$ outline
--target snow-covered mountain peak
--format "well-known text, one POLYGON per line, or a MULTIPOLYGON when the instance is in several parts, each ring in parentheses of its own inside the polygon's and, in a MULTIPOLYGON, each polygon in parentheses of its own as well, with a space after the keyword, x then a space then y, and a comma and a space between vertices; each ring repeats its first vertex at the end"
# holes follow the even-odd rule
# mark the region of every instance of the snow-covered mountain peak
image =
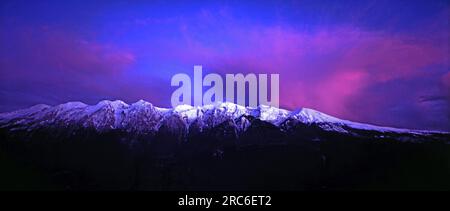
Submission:
POLYGON ((263 105, 259 105, 257 109, 253 110, 258 112, 254 113, 254 116, 264 121, 267 121, 272 123, 276 125, 278 125, 283 121, 288 118, 290 112, 284 109, 280 109, 272 106, 263 105), (255 115, 258 114, 258 116, 255 115))
POLYGON ((174 108, 173 111, 179 113, 195 109, 193 106, 189 105, 182 104, 184 105, 179 105, 174 108))
POLYGON ((9 122, 7 121, 13 119, 18 118, 22 118, 27 116, 31 116, 48 109, 52 107, 51 106, 44 104, 38 104, 31 107, 14 111, 10 112, 2 113, 0 113, 0 123, 1 123, 9 122))
POLYGON ((141 100, 138 101, 130 105, 131 106, 137 107, 141 107, 152 106, 152 104, 148 102, 141 99, 141 100))
POLYGON ((66 102, 68 103, 61 104, 50 108, 51 111, 56 114, 59 113, 71 112, 71 111, 83 109, 88 107, 88 105, 81 102, 66 102))
POLYGON ((307 123, 311 123, 328 122, 333 123, 342 122, 343 120, 337 118, 312 109, 306 108, 301 108, 303 109, 298 109, 291 112, 290 116, 293 117, 297 118, 303 122, 307 123))
POLYGON ((325 130, 348 133, 349 129, 368 130, 373 130, 381 132, 408 133, 422 134, 430 133, 430 131, 422 131, 384 127, 354 122, 337 118, 312 109, 304 108, 292 111, 264 105, 261 105, 255 108, 245 107, 227 102, 220 102, 208 105, 194 107, 189 105, 180 105, 172 109, 166 108, 159 108, 144 100, 140 100, 130 105, 120 100, 110 101, 106 99, 94 105, 87 105, 81 102, 70 102, 62 104, 56 106, 40 105, 33 106, 29 108, 7 113, 0 114, 0 127, 17 128, 28 128, 40 127, 48 125, 61 125, 65 127, 72 125, 81 125, 84 127, 93 127, 99 130, 112 129, 121 129, 129 131, 136 131, 143 132, 156 131, 168 120, 180 119, 188 129, 193 124, 201 131, 205 128, 209 128, 214 127, 226 121, 234 121, 236 126, 238 131, 245 130, 251 122, 245 119, 249 116, 272 124, 280 128, 284 122, 293 119, 298 122, 308 125, 315 124, 325 130))
POLYGON ((108 100, 103 100, 99 102, 96 106, 101 107, 105 106, 109 106, 113 108, 120 108, 126 107, 130 106, 126 103, 120 100, 116 100, 112 101, 108 100))

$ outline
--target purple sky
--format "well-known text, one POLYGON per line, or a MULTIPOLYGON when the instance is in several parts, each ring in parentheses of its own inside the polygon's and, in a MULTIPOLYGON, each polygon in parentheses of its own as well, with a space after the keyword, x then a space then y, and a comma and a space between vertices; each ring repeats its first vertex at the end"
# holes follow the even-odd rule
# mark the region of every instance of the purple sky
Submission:
POLYGON ((15 110, 41 103, 53 105, 69 101, 79 101, 92 104, 104 99, 120 99, 130 103, 143 99, 149 101, 158 106, 169 107, 171 94, 176 89, 170 86, 170 78, 177 73, 193 74, 193 65, 203 65, 204 73, 280 73, 280 106, 289 109, 308 107, 345 119, 389 126, 450 131, 449 11, 450 7, 448 1, 236 1, 94 1, 25 1, 15 0, 0 2, 0 112, 15 110))

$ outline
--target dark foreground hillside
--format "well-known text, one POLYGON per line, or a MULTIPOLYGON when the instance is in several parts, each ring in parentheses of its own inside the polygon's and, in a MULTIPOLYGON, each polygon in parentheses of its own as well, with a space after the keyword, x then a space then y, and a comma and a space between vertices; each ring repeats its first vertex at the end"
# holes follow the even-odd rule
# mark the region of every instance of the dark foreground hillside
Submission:
MULTIPOLYGON (((218 128, 181 139, 180 135, 163 128, 159 133, 146 135, 133 135, 117 130, 99 133, 94 130, 80 129, 41 129, 33 131, 16 131, 10 132, 6 129, 0 130, 0 173, 0 189, 7 190, 450 190, 450 145, 444 141, 414 142, 401 142, 389 139, 359 138, 333 132, 322 131, 311 126, 307 129, 299 127, 288 133, 282 132, 276 128, 263 124, 250 128, 238 138, 224 123, 218 128)), ((446 135, 438 139, 448 140, 446 135)))

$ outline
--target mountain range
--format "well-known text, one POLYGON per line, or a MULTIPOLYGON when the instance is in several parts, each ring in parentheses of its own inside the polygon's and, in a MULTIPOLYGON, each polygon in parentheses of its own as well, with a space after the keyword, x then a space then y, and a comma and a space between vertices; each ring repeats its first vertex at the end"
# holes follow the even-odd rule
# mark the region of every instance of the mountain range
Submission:
POLYGON ((199 107, 183 105, 170 109, 157 107, 148 102, 141 100, 130 105, 118 100, 114 101, 105 100, 91 106, 80 102, 70 102, 54 106, 38 105, 25 109, 0 114, 0 167, 3 172, 0 176, 0 189, 14 189, 115 190, 374 190, 450 190, 450 132, 415 130, 378 126, 339 119, 312 109, 304 108, 291 111, 263 105, 252 108, 225 102, 199 107))
POLYGON ((411 137, 410 141, 415 141, 413 137, 418 139, 423 138, 429 139, 435 136, 445 136, 449 133, 437 131, 415 130, 376 126, 339 119, 312 109, 304 108, 291 111, 268 106, 261 105, 255 108, 245 107, 228 102, 202 106, 203 107, 194 107, 187 105, 181 105, 171 109, 157 107, 148 102, 141 100, 130 105, 120 100, 113 101, 105 100, 95 105, 89 105, 79 102, 70 102, 51 107, 43 104, 36 105, 29 108, 0 114, 0 127, 12 130, 29 130, 52 127, 67 128, 91 128, 100 131, 120 130, 135 134, 153 134, 158 132, 161 127, 165 127, 175 131, 182 131, 183 135, 191 133, 197 133, 214 128, 225 122, 230 122, 237 136, 245 132, 255 119, 271 124, 282 132, 286 132, 298 125, 315 126, 325 131, 344 133, 356 136, 365 136, 369 131, 381 138, 390 137, 411 137))

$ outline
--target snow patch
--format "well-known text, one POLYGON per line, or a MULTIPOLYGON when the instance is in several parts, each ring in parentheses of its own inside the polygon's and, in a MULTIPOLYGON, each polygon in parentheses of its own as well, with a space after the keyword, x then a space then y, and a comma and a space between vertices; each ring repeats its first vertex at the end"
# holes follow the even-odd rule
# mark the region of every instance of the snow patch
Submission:
POLYGON ((110 129, 122 129, 148 132, 158 130, 164 120, 169 119, 175 115, 180 117, 188 127, 195 122, 196 127, 200 127, 200 131, 207 127, 214 127, 228 120, 234 121, 240 131, 244 130, 252 123, 245 116, 250 116, 270 123, 279 126, 288 119, 295 119, 306 124, 316 124, 320 127, 325 130, 335 131, 343 133, 347 133, 349 128, 364 130, 373 130, 381 132, 425 134, 438 133, 443 133, 436 131, 426 131, 392 128, 354 122, 337 118, 320 112, 313 109, 303 108, 292 111, 264 105, 261 105, 255 108, 245 107, 227 102, 220 102, 208 105, 194 107, 189 105, 180 105, 172 109, 157 107, 148 102, 141 100, 129 105, 122 101, 118 100, 112 101, 104 100, 94 105, 87 105, 81 102, 69 102, 52 107, 47 105, 39 104, 26 109, 0 114, 0 121, 1 127, 10 126, 17 129, 25 127, 30 128, 54 124, 62 124, 67 127, 74 123, 88 127, 92 126, 99 130, 110 129))

